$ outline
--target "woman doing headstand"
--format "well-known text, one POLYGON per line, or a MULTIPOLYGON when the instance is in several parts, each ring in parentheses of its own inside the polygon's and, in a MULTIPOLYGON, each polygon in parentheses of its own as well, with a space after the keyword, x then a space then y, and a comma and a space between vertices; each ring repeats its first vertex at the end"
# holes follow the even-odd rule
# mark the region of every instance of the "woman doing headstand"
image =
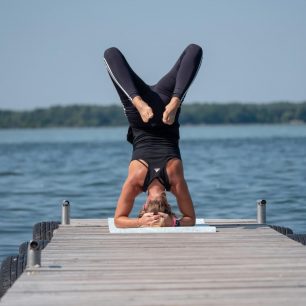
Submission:
POLYGON ((129 128, 127 138, 133 145, 133 151, 127 178, 122 188, 115 214, 115 224, 119 227, 153 226, 160 223, 162 217, 164 226, 189 226, 195 224, 195 214, 193 204, 183 172, 183 167, 179 147, 179 124, 178 120, 182 103, 190 86, 196 75, 202 61, 202 48, 192 43, 183 52, 171 70, 155 85, 149 86, 133 71, 120 51, 116 48, 108 48, 104 54, 104 60, 109 74, 119 95, 129 122, 129 128), (151 212, 145 213, 139 218, 129 218, 136 196, 144 191, 148 191, 147 204, 151 201, 158 201, 167 205, 165 190, 172 192, 177 200, 182 217, 175 220, 172 215, 161 212, 157 214, 151 212))

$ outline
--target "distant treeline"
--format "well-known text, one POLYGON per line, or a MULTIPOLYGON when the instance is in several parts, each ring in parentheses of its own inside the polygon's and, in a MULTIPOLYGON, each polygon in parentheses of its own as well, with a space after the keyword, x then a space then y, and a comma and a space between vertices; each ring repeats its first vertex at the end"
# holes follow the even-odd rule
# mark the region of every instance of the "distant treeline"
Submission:
MULTIPOLYGON (((306 123, 306 102, 301 103, 277 102, 278 103, 260 104, 256 104, 230 103, 226 104, 212 103, 203 103, 183 104, 180 119, 180 124, 240 124, 263 123, 290 123, 295 122, 302 123, 306 123)), ((37 109, 30 111, 14 111, 0 110, 0 128, 27 128, 50 127, 83 127, 114 126, 127 125, 127 120, 124 114, 122 107, 116 105, 110 106, 98 106, 72 105, 70 106, 55 106, 44 109, 37 109)))

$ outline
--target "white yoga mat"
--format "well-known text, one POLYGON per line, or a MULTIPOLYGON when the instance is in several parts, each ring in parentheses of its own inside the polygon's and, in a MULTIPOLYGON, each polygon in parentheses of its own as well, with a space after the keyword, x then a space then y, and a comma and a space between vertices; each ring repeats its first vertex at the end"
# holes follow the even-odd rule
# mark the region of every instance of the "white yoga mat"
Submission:
POLYGON ((215 233, 216 231, 216 227, 214 226, 210 226, 206 224, 205 223, 204 219, 196 219, 196 225, 194 226, 169 227, 152 227, 130 228, 117 228, 114 223, 114 219, 112 218, 108 218, 108 224, 110 233, 129 233, 127 234, 134 233, 189 233, 196 232, 215 233))

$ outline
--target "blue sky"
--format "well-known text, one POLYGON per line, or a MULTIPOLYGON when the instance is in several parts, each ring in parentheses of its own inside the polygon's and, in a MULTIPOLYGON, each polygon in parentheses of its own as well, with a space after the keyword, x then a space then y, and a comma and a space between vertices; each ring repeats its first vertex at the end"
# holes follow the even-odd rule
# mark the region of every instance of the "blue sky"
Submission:
POLYGON ((266 102, 283 100, 300 101, 306 100, 306 0, 213 0, 209 1, 193 0, 184 1, 178 0, 113 0, 109 1, 87 0, 26 0, 0 0, 0 109, 30 109, 52 105, 83 104, 119 104, 119 100, 103 64, 103 51, 112 45, 120 48, 135 71, 149 84, 153 84, 170 69, 186 45, 192 42, 201 45, 204 50, 203 63, 196 80, 189 91, 185 101, 222 102, 266 102))

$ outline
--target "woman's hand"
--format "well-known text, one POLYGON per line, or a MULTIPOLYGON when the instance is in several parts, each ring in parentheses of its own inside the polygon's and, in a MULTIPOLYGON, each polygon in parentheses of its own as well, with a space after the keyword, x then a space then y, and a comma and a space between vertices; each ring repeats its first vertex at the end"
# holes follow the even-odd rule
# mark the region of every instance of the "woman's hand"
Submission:
POLYGON ((164 219, 163 221, 164 221, 162 226, 167 227, 172 227, 173 225, 173 218, 172 216, 165 213, 159 212, 157 213, 161 216, 160 217, 164 219))
POLYGON ((152 213, 145 213, 142 217, 138 219, 139 221, 139 227, 148 227, 153 226, 159 223, 160 221, 161 216, 158 214, 159 215, 155 215, 152 213))

